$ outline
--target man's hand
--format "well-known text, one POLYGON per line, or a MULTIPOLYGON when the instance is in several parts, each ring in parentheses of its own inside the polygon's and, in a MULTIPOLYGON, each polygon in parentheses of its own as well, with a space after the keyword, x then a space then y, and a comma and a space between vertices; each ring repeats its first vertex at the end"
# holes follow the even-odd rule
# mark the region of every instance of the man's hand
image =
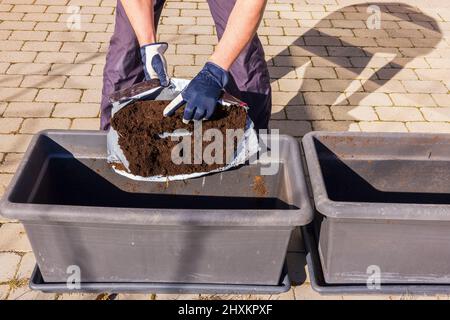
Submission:
POLYGON ((167 65, 166 60, 163 55, 168 47, 168 43, 153 43, 142 46, 140 49, 144 71, 145 76, 146 80, 155 79, 159 79, 162 86, 169 86, 170 80, 167 70, 167 65))
POLYGON ((181 106, 186 102, 183 118, 183 123, 188 123, 192 119, 196 120, 209 119, 215 111, 216 106, 224 88, 228 82, 229 77, 228 72, 212 62, 207 62, 203 68, 182 92, 181 95, 183 100, 174 108, 167 113, 166 116, 170 116, 181 106))

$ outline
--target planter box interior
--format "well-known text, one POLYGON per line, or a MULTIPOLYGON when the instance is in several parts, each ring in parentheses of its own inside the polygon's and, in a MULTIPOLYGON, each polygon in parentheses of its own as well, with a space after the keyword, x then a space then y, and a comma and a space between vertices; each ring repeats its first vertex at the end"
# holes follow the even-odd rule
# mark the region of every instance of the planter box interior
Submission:
POLYGON ((267 191, 262 195, 255 191, 254 180, 260 173, 261 163, 243 166, 237 169, 196 179, 164 183, 134 181, 116 174, 106 162, 106 132, 51 130, 37 135, 32 142, 0 205, 0 213, 8 217, 19 219, 24 224, 45 282, 65 282, 70 275, 67 268, 74 265, 81 269, 81 282, 101 282, 116 283, 133 282, 277 285, 280 279, 290 235, 295 226, 308 224, 312 219, 312 212, 306 190, 298 145, 295 139, 280 135, 280 166, 277 175, 262 176, 267 191))
POLYGON ((305 136, 303 143, 317 211, 316 221, 319 252, 326 283, 366 283, 372 269, 380 269, 381 284, 424 283, 450 283, 450 182, 450 135, 379 133, 315 132, 305 136))

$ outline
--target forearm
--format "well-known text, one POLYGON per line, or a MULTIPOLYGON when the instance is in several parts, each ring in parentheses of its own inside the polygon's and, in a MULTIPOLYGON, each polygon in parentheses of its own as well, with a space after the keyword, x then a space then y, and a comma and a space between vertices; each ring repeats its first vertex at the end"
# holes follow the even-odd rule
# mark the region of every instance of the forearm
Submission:
POLYGON ((153 0, 121 0, 121 2, 134 31, 140 45, 141 46, 152 43, 156 42, 156 35, 155 30, 153 0))
POLYGON ((261 20, 267 0, 237 0, 235 5, 230 15, 225 31, 214 52, 210 58, 210 61, 218 65, 227 71, 248 43, 251 41, 255 34, 261 20))

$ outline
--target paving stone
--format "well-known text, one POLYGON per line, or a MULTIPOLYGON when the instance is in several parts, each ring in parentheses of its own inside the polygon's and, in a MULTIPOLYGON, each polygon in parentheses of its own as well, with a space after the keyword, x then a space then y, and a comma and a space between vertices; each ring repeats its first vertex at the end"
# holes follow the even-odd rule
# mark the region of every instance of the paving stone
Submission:
POLYGON ((75 75, 68 77, 68 78, 64 86, 65 88, 78 89, 101 89, 102 87, 103 81, 103 77, 99 76, 76 76, 75 75))
POLYGON ((0 62, 0 73, 4 74, 4 72, 5 74, 7 69, 8 71, 8 69, 11 65, 10 63, 2 62, 0 62))
POLYGON ((24 154, 20 153, 8 153, 3 161, 0 166, 0 172, 5 173, 15 173, 18 166, 24 154))
POLYGON ((11 40, 17 40, 38 41, 43 41, 47 38, 48 32, 44 31, 29 31, 31 30, 24 31, 16 30, 15 32, 14 30, 10 37, 11 40))
POLYGON ((423 121, 423 117, 419 110, 420 109, 409 107, 376 107, 376 111, 381 121, 423 121))
POLYGON ((344 295, 342 296, 343 300, 392 300, 392 296, 387 295, 371 294, 361 295, 363 294, 354 294, 350 295, 344 295))
POLYGON ((431 106, 435 106, 436 104, 430 95, 426 94, 415 93, 401 94, 397 94, 395 93, 390 95, 390 96, 396 106, 412 106, 417 107, 422 106, 426 107, 431 106))
POLYGON ((98 90, 91 90, 87 89, 89 90, 84 90, 83 93, 81 100, 81 102, 92 103, 100 103, 101 97, 101 92, 98 90))
POLYGON ((71 118, 94 118, 98 116, 100 111, 100 107, 98 104, 90 103, 57 103, 52 114, 52 117, 71 118))
POLYGON ((28 283, 24 283, 23 285, 17 288, 11 290, 8 297, 8 300, 55 300, 56 298, 56 294, 50 293, 45 293, 38 291, 32 290, 28 287, 28 283))
POLYGON ((36 101, 49 102, 75 102, 79 101, 80 98, 82 93, 81 90, 75 89, 41 89, 36 97, 36 101))
POLYGON ((325 106, 288 106, 285 108, 287 115, 288 120, 331 120, 332 118, 329 107, 325 106))
POLYGON ((7 71, 7 74, 17 74, 30 75, 35 74, 46 75, 51 65, 46 63, 15 63, 10 66, 7 71))
MULTIPOLYGON (((432 94, 432 97, 439 107, 450 107, 450 93, 448 94, 432 94)), ((448 83, 450 84, 450 82, 448 83)), ((450 85, 448 86, 450 87, 450 85)))
MULTIPOLYGON (((304 105, 305 103, 304 99, 302 94, 294 91, 295 92, 273 92, 272 97, 273 104, 278 105, 304 105)), ((313 94, 311 93, 305 93, 305 95, 308 94, 313 94)), ((311 102, 307 104, 315 104, 311 102)))
POLYGON ((47 73, 50 75, 60 75, 64 76, 79 75, 77 76, 87 75, 91 72, 92 66, 91 64, 78 63, 70 64, 62 64, 56 63, 52 65, 51 70, 47 73))
POLYGON ((13 135, 7 134, 0 134, 0 152, 25 152, 25 151, 28 146, 28 145, 32 138, 32 135, 18 134, 13 135))
MULTIPOLYGON (((11 174, 7 174, 4 173, 0 174, 0 197, 5 192, 6 188, 10 182, 11 180, 13 175, 11 174)), ((5 218, 0 216, 0 223, 4 222, 8 222, 8 219, 5 218)))
POLYGON ((31 276, 36 264, 36 261, 33 252, 29 252, 24 254, 21 260, 19 268, 17 272, 16 277, 18 279, 22 279, 24 278, 29 279, 31 276))
POLYGON ((26 252, 30 252, 31 248, 27 237, 24 229, 22 225, 18 223, 9 223, 3 224, 0 228, 0 251, 7 251, 26 252))
POLYGON ((371 107, 366 107, 344 106, 332 106, 331 109, 335 120, 361 120, 370 121, 379 120, 373 108, 371 107))
POLYGON ((347 105, 348 103, 346 98, 345 97, 341 100, 338 99, 342 96, 339 92, 305 92, 303 95, 305 102, 306 105, 328 105, 326 106, 338 104, 341 105, 347 105))
MULTIPOLYGON (((248 294, 199 294, 201 295, 197 298, 195 296, 190 298, 197 300, 197 299, 201 300, 220 300, 224 301, 231 300, 255 300, 254 295, 248 294)), ((180 295, 177 299, 178 300, 183 300, 185 295, 180 295)))
MULTIPOLYGON (((18 254, 14 253, 4 252, 0 252, 0 265, 2 266, 0 269, 0 283, 8 282, 9 280, 13 279, 17 270, 20 261, 20 257, 18 254)), ((1 231, 1 227, 0 227, 0 233, 1 231)))
POLYGON ((309 122, 305 121, 295 121, 275 120, 271 120, 269 124, 270 129, 279 129, 279 133, 282 134, 287 134, 293 136, 302 136, 309 132, 310 131, 312 131, 311 125, 309 122))
POLYGON ((97 52, 100 46, 100 44, 99 43, 91 42, 65 42, 60 50, 62 52, 97 52))
POLYGON ((444 122, 407 122, 406 125, 410 132, 415 132, 434 133, 450 133, 450 123, 444 122))
POLYGON ((61 31, 63 32, 57 31, 54 31, 50 32, 46 40, 49 41, 81 41, 85 38, 86 34, 86 32, 72 31, 61 31))
POLYGON ((58 298, 58 300, 95 300, 98 296, 98 294, 79 293, 62 293, 58 298))
POLYGON ((71 123, 70 119, 43 118, 42 118, 29 118, 24 121, 21 128, 21 133, 36 133, 42 130, 51 129, 69 129, 71 123))
POLYGON ((23 88, 7 88, 3 89, 3 87, 1 91, 0 89, 0 101, 21 101, 26 102, 33 101, 37 93, 37 89, 23 88))
POLYGON ((5 300, 9 292, 9 288, 10 289, 8 285, 0 285, 0 300, 5 300))
POLYGON ((17 133, 23 120, 24 119, 18 118, 0 118, 0 133, 5 134, 12 134, 17 133))
POLYGON ((0 102, 0 115, 3 115, 5 111, 8 104, 5 102, 0 102))
POLYGON ((350 121, 314 121, 313 120, 312 125, 313 130, 318 131, 360 131, 358 125, 357 127, 357 123, 350 121))
POLYGON ((27 51, 39 51, 37 52, 43 51, 47 51, 56 52, 61 48, 62 44, 62 42, 58 42, 40 41, 28 41, 23 45, 22 50, 27 51))
POLYGON ((94 118, 92 119, 74 119, 70 128, 72 129, 79 130, 98 130, 100 127, 100 121, 98 118, 94 118))
POLYGON ((352 94, 352 95, 348 97, 349 102, 353 105, 366 106, 391 106, 392 102, 388 95, 384 93, 359 93, 357 92, 352 94))
POLYGON ((21 117, 25 118, 28 117, 32 118, 41 117, 49 117, 53 109, 54 103, 25 102, 10 102, 6 110, 3 115, 5 117, 21 117))
POLYGON ((36 57, 35 61, 39 63, 73 63, 75 59, 76 55, 76 53, 72 52, 40 52, 36 57))
POLYGON ((155 297, 151 294, 118 294, 115 300, 152 300, 152 297, 155 297))
POLYGON ((359 125, 362 131, 369 132, 407 132, 407 128, 406 128, 405 124, 404 124, 400 122, 360 122, 359 125))
POLYGON ((296 92, 301 91, 321 91, 321 86, 318 80, 312 79, 281 79, 277 82, 279 83, 280 91, 292 91, 296 92))
POLYGON ((64 84, 66 81, 66 77, 64 76, 51 76, 45 75, 47 76, 37 75, 33 75, 29 76, 25 76, 20 86, 22 87, 35 88, 61 88, 64 84))
POLYGON ((22 12, 26 13, 33 12, 44 12, 47 8, 47 6, 43 5, 35 5, 19 4, 15 4, 13 8, 12 7, 12 12, 22 12))
POLYGON ((423 80, 407 80, 402 82, 403 85, 409 93, 447 93, 448 91, 446 87, 439 81, 423 80))
POLYGON ((309 283, 305 283, 303 284, 295 287, 294 290, 295 299, 298 300, 343 300, 343 296, 341 295, 321 295, 313 290, 309 283))
MULTIPOLYGON (((444 108, 438 107, 436 108, 422 108, 420 109, 424 116, 427 121, 435 121, 440 122, 438 121, 450 122, 450 108, 444 108)), ((417 119, 413 119, 412 121, 416 120, 417 119)))

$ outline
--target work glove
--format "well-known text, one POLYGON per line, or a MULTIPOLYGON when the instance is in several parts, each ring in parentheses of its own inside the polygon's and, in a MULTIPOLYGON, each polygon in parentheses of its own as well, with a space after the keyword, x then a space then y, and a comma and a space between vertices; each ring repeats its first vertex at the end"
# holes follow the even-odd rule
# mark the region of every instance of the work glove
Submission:
POLYGON ((168 48, 168 44, 164 42, 154 43, 142 46, 140 49, 142 61, 144 69, 145 79, 148 80, 155 79, 159 79, 162 86, 169 86, 170 80, 167 70, 167 64, 165 59, 163 55, 168 48))
POLYGON ((166 116, 170 116, 181 106, 186 103, 182 122, 187 123, 192 119, 197 120, 208 119, 213 115, 218 101, 222 93, 222 91, 228 82, 229 79, 228 72, 212 62, 207 62, 202 69, 191 81, 188 85, 181 93, 182 98, 179 104, 174 108, 165 113, 166 116))

